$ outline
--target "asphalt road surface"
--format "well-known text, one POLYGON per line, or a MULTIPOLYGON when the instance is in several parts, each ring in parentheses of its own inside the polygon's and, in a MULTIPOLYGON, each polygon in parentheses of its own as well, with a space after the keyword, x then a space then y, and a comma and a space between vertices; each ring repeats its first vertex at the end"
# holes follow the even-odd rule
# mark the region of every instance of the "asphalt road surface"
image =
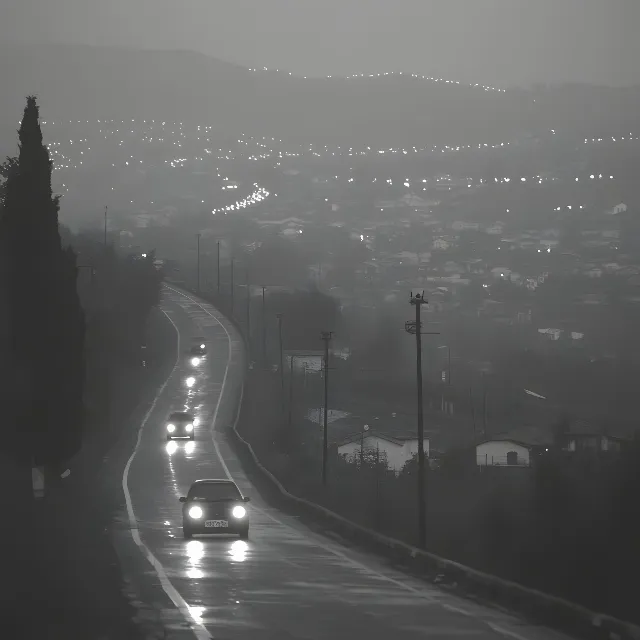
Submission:
POLYGON ((237 640, 401 639, 452 638, 547 640, 566 638, 562 634, 523 621, 507 613, 460 598, 389 567, 383 559, 351 549, 337 540, 314 533, 294 518, 267 505, 247 479, 240 464, 220 431, 235 421, 243 386, 244 346, 238 334, 214 307, 167 285, 161 304, 179 336, 178 358, 174 370, 158 394, 140 430, 137 444, 122 478, 127 507, 122 535, 128 537, 129 549, 121 552, 131 574, 134 566, 140 581, 147 580, 168 637, 237 640), (233 478, 250 500, 251 529, 248 542, 226 537, 183 540, 180 498, 197 478, 233 478), (201 419, 193 442, 167 443, 165 427, 168 412, 189 409, 201 419), (209 352, 198 367, 192 366, 186 353, 194 336, 205 336, 209 352), (185 382, 189 376, 196 378, 190 389, 185 382))

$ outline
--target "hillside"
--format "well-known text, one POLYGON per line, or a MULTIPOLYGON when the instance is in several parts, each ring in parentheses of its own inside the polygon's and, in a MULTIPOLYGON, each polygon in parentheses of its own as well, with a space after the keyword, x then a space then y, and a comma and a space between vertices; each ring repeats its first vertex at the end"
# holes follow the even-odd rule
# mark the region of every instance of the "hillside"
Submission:
POLYGON ((55 46, 0 49, 0 112, 3 117, 20 113, 26 93, 38 93, 43 112, 49 119, 66 115, 70 118, 153 118, 207 123, 222 131, 238 131, 304 140, 322 138, 333 142, 343 139, 366 142, 374 136, 381 144, 408 144, 417 137, 451 144, 481 142, 498 137, 508 136, 523 126, 525 96, 460 85, 428 82, 407 76, 345 79, 307 79, 291 77, 283 73, 255 73, 235 65, 192 52, 140 51, 82 46, 55 46))
POLYGON ((25 94, 37 93, 46 119, 144 118, 207 124, 222 134, 268 135, 299 142, 314 141, 329 144, 352 144, 409 145, 426 143, 456 145, 503 141, 525 134, 562 126, 585 131, 634 127, 640 114, 640 91, 636 89, 606 89, 594 87, 541 88, 535 91, 511 90, 494 92, 480 87, 425 80, 405 73, 378 77, 305 79, 278 72, 256 72, 193 52, 165 51, 142 51, 74 45, 51 45, 36 47, 0 47, 0 128, 13 128, 21 112, 25 94))

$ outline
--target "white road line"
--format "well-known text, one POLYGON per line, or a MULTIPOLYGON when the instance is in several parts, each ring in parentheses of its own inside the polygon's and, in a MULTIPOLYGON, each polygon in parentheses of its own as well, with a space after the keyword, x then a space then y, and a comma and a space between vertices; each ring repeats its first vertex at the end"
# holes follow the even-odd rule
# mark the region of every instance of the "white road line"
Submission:
POLYGON ((155 396, 151 406, 144 417, 139 427, 137 440, 133 451, 126 464, 122 478, 122 489, 125 497, 131 535, 138 548, 154 569, 166 594, 189 623, 197 640, 211 640, 212 637, 204 626, 198 622, 197 618, 191 611, 189 606, 169 580, 163 566, 141 539, 128 485, 128 476, 131 465, 140 445, 143 430, 149 419, 159 399, 173 375, 179 363, 181 355, 180 344, 180 335, 177 327, 169 315, 163 311, 176 331, 177 337, 177 356, 173 368, 155 396))

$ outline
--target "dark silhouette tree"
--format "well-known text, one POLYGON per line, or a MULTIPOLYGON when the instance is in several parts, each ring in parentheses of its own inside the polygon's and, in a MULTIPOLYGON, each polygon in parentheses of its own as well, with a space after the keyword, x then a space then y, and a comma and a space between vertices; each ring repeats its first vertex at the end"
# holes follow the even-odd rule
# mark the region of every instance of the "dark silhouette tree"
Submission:
POLYGON ((51 181, 52 165, 39 123, 39 111, 35 97, 29 96, 19 131, 19 155, 16 163, 10 163, 5 186, 5 196, 0 231, 2 246, 2 284, 7 318, 10 405, 13 409, 11 419, 6 421, 3 442, 7 453, 18 466, 28 470, 33 465, 58 465, 80 450, 83 421, 84 349, 85 320, 76 289, 77 266, 75 252, 62 244, 58 223, 59 197, 52 194, 51 181))
POLYGON ((6 187, 7 181, 12 170, 16 169, 18 162, 18 157, 7 157, 5 162, 0 165, 0 212, 4 202, 6 191, 6 187))

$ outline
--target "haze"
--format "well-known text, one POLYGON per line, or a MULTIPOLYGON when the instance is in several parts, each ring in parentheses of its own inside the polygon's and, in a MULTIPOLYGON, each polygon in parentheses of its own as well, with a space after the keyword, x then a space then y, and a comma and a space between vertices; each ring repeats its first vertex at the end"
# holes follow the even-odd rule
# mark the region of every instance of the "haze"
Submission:
POLYGON ((611 85, 627 85, 640 83, 640 44, 635 33, 640 20, 640 4, 634 0, 614 0, 606 3, 599 0, 486 0, 482 2, 459 0, 294 0, 236 0, 223 2, 212 0, 28 0, 5 0, 0 8, 0 40, 4 43, 54 42, 110 45, 157 49, 190 49, 249 66, 284 68, 300 75, 334 75, 401 70, 505 86, 525 86, 535 83, 581 82, 611 85))

